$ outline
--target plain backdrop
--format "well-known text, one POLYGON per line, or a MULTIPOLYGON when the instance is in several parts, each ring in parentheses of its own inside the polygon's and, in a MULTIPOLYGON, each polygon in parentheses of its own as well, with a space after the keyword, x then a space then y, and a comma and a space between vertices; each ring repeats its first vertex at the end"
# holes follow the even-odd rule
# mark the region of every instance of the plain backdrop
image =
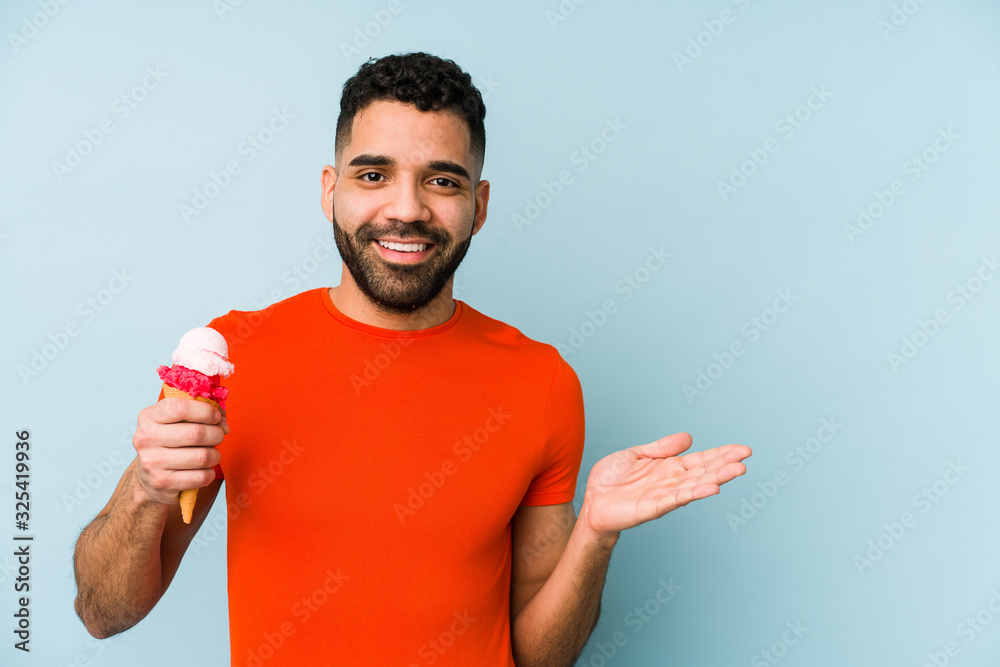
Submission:
POLYGON ((538 340, 557 345, 582 380, 588 420, 577 507, 592 463, 613 451, 686 430, 698 450, 736 442, 753 447, 747 474, 712 497, 624 533, 612 557, 600 622, 577 665, 854 665, 991 664, 1000 649, 1000 522, 996 517, 1000 294, 997 183, 1000 176, 1000 6, 988 0, 796 2, 789 0, 492 3, 191 1, 170 3, 11 1, 0 4, 0 203, 0 273, 3 353, 0 368, 0 664, 155 666, 228 664, 224 507, 220 501, 165 597, 135 629, 104 643, 91 639, 73 612, 72 550, 80 530, 103 507, 134 452, 130 442, 139 410, 155 401, 160 384, 155 374, 184 332, 232 309, 252 310, 305 290, 339 283, 341 268, 319 200, 321 168, 332 161, 341 87, 367 57, 421 50, 454 60, 473 76, 487 103, 485 177, 492 183, 488 220, 457 274, 456 297, 538 340), (14 444, 18 430, 31 431, 31 654, 14 650, 14 444))

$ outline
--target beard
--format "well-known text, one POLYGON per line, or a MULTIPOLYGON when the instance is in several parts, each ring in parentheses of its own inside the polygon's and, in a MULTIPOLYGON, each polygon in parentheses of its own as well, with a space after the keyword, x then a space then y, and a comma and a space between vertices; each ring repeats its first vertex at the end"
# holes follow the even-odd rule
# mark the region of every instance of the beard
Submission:
POLYGON ((336 244, 343 262, 361 291, 376 307, 386 312, 401 314, 411 314, 427 305, 439 295, 464 259, 471 242, 471 230, 468 238, 456 243, 454 238, 444 230, 427 228, 423 223, 418 221, 380 228, 367 221, 359 226, 353 235, 348 234, 338 223, 334 212, 332 219, 336 244), (434 245, 432 254, 423 262, 408 264, 388 262, 371 246, 375 239, 387 236, 403 240, 421 238, 430 240, 434 245))

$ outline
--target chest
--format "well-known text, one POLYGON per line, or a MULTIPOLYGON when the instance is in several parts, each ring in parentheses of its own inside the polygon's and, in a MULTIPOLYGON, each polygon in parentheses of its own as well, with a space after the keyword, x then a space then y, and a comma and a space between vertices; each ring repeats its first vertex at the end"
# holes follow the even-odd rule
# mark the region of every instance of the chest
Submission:
POLYGON ((417 374, 384 375, 360 391, 340 373, 312 383, 312 392, 267 391, 274 381, 231 386, 228 412, 232 431, 221 447, 228 496, 239 505, 241 527, 257 536, 307 535, 297 549, 337 551, 344 558, 370 558, 374 549, 388 568, 408 558, 407 551, 439 547, 452 560, 475 560, 504 546, 510 521, 542 461, 542 426, 529 397, 504 390, 504 383, 471 382, 464 370, 440 370, 431 381, 423 382, 417 374))

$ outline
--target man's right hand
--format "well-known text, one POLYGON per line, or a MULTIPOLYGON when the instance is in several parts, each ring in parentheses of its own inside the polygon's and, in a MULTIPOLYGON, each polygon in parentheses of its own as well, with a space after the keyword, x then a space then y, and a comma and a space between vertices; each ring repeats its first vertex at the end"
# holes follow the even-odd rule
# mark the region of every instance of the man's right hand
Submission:
POLYGON ((229 431, 224 412, 205 402, 192 399, 166 398, 139 412, 137 429, 133 437, 133 445, 137 453, 137 478, 143 494, 151 500, 165 504, 178 503, 180 490, 204 488, 215 480, 214 466, 220 462, 221 456, 216 447, 229 431))

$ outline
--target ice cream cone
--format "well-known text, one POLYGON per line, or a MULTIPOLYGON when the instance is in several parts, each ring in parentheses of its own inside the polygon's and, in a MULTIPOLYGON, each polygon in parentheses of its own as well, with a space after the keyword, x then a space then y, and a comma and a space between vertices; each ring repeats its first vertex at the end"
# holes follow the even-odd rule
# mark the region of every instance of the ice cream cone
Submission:
MULTIPOLYGON (((179 498, 183 522, 187 524, 191 523, 194 508, 196 503, 197 489, 181 490, 179 498)), ((208 398, 197 396, 192 396, 188 393, 163 383, 164 398, 184 398, 197 400, 211 404, 218 409, 220 404, 208 398)))
MULTIPOLYGON (((228 359, 228 346, 223 336, 217 331, 209 327, 197 327, 185 333, 172 355, 172 366, 159 365, 157 372, 163 384, 164 398, 189 398, 209 403, 219 410, 225 405, 228 389, 220 384, 220 378, 229 376, 234 370, 234 366, 228 359), (185 387, 188 391, 176 388, 185 387)), ((197 492, 194 490, 181 490, 179 497, 183 522, 191 523, 197 492)))

